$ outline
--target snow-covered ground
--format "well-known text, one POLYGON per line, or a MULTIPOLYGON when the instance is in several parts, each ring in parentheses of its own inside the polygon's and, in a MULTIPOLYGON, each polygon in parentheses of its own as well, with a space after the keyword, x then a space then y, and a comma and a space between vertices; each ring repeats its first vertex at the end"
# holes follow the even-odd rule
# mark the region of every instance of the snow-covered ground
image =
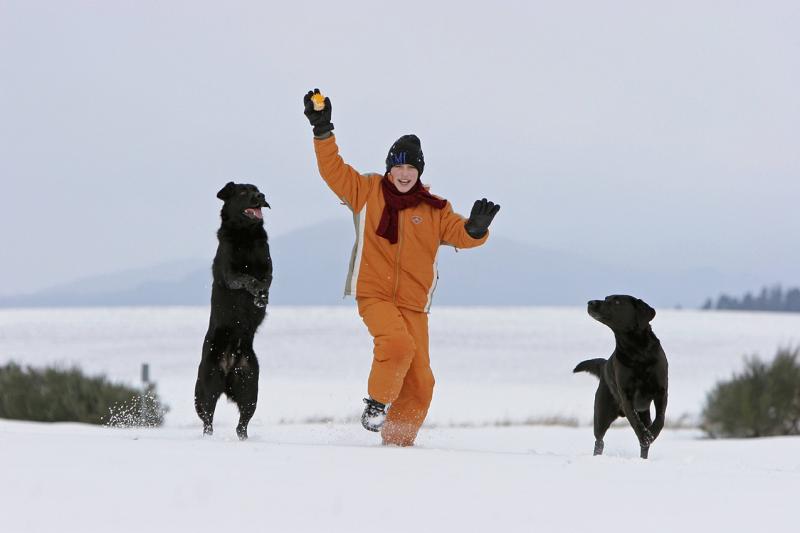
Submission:
MULTIPOLYGON (((371 341, 353 308, 278 308, 273 308, 257 337, 256 348, 262 366, 260 403, 246 443, 234 439, 235 407, 221 400, 213 438, 202 438, 192 403, 193 384, 208 315, 205 308, 0 310, 0 364, 12 359, 30 365, 77 363, 89 373, 104 373, 112 379, 137 383, 141 363, 148 362, 162 398, 172 407, 161 429, 112 429, 71 424, 38 424, 0 420, 0 531, 224 531, 242 528, 258 531, 613 531, 641 529, 648 531, 795 531, 797 489, 800 485, 800 438, 782 438, 741 441, 706 441, 697 430, 666 429, 651 450, 651 460, 641 462, 633 433, 624 423, 608 432, 605 457, 591 457, 593 438, 589 423, 596 380, 588 375, 572 375, 571 370, 581 359, 610 355, 614 341, 609 331, 578 308, 437 308, 430 316, 432 362, 438 383, 428 422, 413 449, 384 448, 357 424, 371 356, 371 341), (579 427, 525 425, 553 418, 578 421, 579 427)), ((800 342, 800 315, 661 311, 652 324, 670 360, 670 420, 695 418, 711 385, 740 368, 744 354, 771 358, 778 347, 800 342)))

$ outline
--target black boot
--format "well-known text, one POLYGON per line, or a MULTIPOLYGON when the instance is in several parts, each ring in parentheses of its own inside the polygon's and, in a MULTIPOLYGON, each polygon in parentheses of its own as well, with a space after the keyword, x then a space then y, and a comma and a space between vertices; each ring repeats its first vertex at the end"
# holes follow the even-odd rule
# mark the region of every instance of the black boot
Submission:
POLYGON ((378 432, 383 425, 386 417, 386 405, 376 401, 369 397, 363 399, 366 406, 362 415, 361 420, 362 426, 369 431, 378 432))

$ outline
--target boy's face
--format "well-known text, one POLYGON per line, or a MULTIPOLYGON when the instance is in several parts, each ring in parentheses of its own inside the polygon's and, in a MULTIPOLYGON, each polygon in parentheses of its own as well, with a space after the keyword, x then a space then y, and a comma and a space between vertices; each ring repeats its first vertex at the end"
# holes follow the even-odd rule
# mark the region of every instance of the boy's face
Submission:
POLYGON ((409 191, 417 182, 419 173, 415 167, 409 164, 400 164, 392 167, 390 171, 391 180, 399 192, 404 193, 409 191))

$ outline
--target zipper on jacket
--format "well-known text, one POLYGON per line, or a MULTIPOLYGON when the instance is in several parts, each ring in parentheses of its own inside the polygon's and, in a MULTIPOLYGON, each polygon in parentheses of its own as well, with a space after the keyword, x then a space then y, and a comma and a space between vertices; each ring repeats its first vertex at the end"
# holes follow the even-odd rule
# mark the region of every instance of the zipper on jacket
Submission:
POLYGON ((403 219, 401 211, 398 215, 398 237, 396 257, 395 266, 395 283, 393 295, 393 303, 397 306, 397 293, 399 285, 400 263, 400 254, 403 238, 403 234, 402 230, 403 226, 402 219, 403 219))

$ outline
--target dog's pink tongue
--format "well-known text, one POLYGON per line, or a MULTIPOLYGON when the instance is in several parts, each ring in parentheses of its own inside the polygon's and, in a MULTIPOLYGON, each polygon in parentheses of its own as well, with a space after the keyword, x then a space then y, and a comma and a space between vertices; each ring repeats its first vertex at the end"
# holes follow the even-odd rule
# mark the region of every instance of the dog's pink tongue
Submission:
POLYGON ((247 212, 256 218, 261 219, 263 219, 263 215, 261 209, 262 208, 249 208, 245 211, 247 212))

